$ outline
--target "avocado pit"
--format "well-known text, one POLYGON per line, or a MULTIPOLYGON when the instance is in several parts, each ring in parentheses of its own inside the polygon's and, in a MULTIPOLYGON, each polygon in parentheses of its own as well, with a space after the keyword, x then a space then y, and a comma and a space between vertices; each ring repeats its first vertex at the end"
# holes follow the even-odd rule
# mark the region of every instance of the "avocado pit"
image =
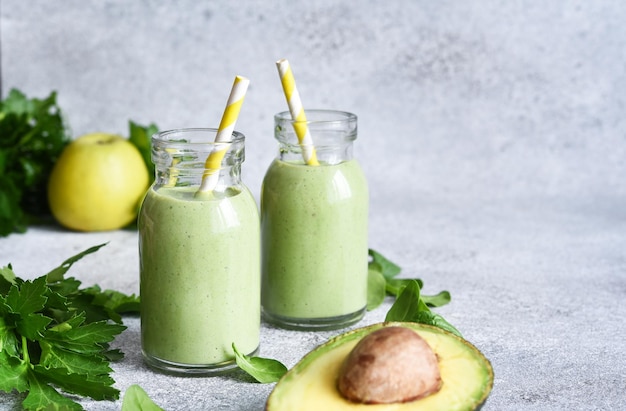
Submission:
POLYGON ((371 404, 398 403, 413 401, 435 393, 440 389, 442 384, 437 357, 426 341, 415 332, 405 327, 393 326, 382 328, 373 332, 361 339, 344 361, 339 372, 337 387, 343 397, 353 402, 371 404))

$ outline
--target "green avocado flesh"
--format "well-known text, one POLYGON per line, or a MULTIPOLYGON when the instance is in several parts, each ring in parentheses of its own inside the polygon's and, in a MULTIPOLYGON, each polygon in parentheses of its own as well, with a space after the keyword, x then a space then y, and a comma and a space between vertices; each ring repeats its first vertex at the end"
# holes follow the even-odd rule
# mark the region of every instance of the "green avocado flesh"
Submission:
POLYGON ((438 410, 455 411, 478 410, 487 399, 493 384, 493 371, 490 363, 479 350, 467 341, 439 328, 416 323, 391 322, 376 324, 344 333, 319 346, 308 354, 298 363, 276 384, 267 401, 266 406, 267 411, 297 410, 302 411, 362 410, 369 409, 373 411, 386 410, 406 411, 411 410, 438 410), (415 331, 426 341, 437 356, 443 386, 437 393, 411 402, 387 404, 362 404, 354 403, 342 397, 337 388, 337 380, 342 363, 354 347, 363 337, 376 330, 390 326, 402 326, 415 331))

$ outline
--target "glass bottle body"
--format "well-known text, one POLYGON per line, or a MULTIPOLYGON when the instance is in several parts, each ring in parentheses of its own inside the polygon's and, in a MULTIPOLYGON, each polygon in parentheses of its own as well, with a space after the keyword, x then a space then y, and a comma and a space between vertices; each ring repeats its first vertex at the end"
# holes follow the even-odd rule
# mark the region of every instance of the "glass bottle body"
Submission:
POLYGON ((156 168, 156 180, 145 196, 138 218, 140 263, 141 332, 142 350, 145 361, 154 368, 175 373, 216 374, 235 368, 232 343, 243 353, 255 353, 259 345, 260 313, 260 247, 259 216, 254 198, 240 179, 240 168, 244 156, 243 135, 234 132, 232 142, 226 147, 204 142, 213 140, 215 129, 185 129, 157 134, 153 138, 153 158, 156 168), (207 171, 204 167, 205 159, 212 151, 226 150, 215 188, 207 192, 199 192, 200 183, 207 171))
POLYGON ((267 320, 281 327, 299 329, 332 329, 343 328, 360 320, 364 314, 367 297, 367 266, 368 194, 367 183, 358 162, 352 157, 352 145, 356 135, 356 116, 344 112, 313 110, 307 112, 307 125, 312 137, 319 165, 306 165, 302 153, 308 149, 299 146, 288 113, 279 113, 275 119, 275 135, 279 143, 279 155, 271 164, 264 178, 261 199, 262 266, 262 312, 267 320))

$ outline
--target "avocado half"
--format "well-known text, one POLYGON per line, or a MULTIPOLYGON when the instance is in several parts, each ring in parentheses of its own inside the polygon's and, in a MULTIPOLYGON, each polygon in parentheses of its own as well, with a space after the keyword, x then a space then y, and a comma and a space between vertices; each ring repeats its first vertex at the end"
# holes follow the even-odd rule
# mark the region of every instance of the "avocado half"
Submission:
POLYGON ((467 341, 442 329, 424 324, 403 322, 386 322, 372 325, 347 332, 331 339, 309 353, 280 379, 269 396, 266 405, 266 411, 297 410, 301 411, 364 410, 369 409, 373 411, 394 410, 400 411, 419 410, 443 410, 452 411, 479 410, 486 400, 492 388, 494 375, 491 364, 479 350, 467 341), (441 390, 431 395, 411 402, 387 404, 364 404, 354 403, 342 397, 337 388, 337 380, 342 363, 354 347, 363 337, 376 330, 391 326, 399 326, 411 329, 420 335, 437 355, 442 382, 441 390))

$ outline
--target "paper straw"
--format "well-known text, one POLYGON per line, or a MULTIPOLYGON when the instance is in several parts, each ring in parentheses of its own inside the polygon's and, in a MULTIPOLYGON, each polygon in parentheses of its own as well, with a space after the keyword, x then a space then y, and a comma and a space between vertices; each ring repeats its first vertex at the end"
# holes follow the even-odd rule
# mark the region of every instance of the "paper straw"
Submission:
POLYGON ((230 145, 232 135, 249 83, 249 79, 241 76, 236 76, 215 138, 216 145, 213 150, 209 155, 205 163, 205 170, 198 192, 205 192, 212 191, 215 187, 219 179, 219 171, 224 156, 230 145))
POLYGON ((304 161, 308 165, 319 165, 317 158, 315 149, 311 135, 308 127, 305 113, 290 65, 287 59, 281 59, 276 62, 284 92, 294 124, 294 128, 300 144, 304 161))
MULTIPOLYGON (((176 167, 181 161, 181 157, 176 157, 172 159, 169 168, 169 177, 168 182, 163 186, 168 187, 175 187, 178 179, 179 172, 176 167)), ((165 151, 171 154, 173 154, 176 150, 170 148, 166 148, 165 151)))

